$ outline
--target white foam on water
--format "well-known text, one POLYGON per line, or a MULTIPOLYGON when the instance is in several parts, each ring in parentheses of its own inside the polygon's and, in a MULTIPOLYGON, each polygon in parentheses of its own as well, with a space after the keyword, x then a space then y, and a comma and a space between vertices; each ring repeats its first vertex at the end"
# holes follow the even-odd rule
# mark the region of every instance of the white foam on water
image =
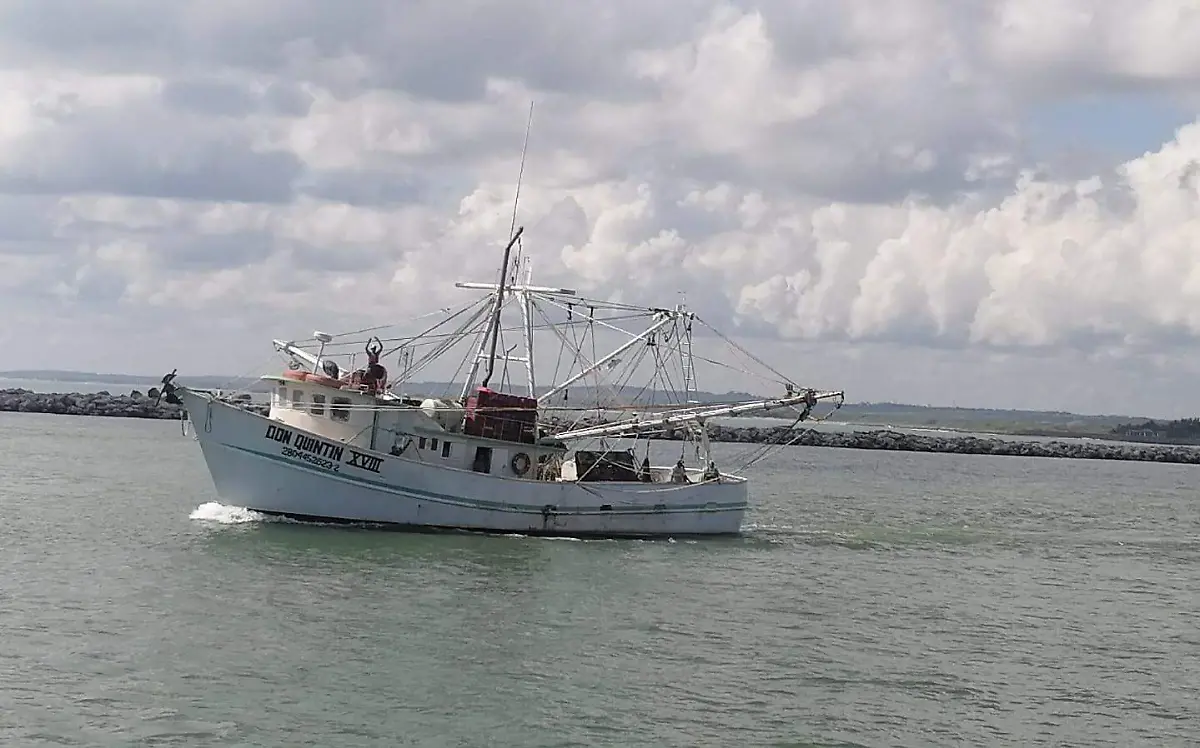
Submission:
MULTIPOLYGON (((293 520, 289 518, 272 516, 241 507, 226 505, 219 502, 205 502, 191 512, 188 519, 225 525, 233 525, 253 523, 291 523, 309 526, 352 527, 356 525, 293 520)), ((521 533, 501 533, 481 532, 480 534, 496 537, 542 542, 554 541, 592 543, 617 542, 611 538, 586 538, 567 536, 554 536, 528 535, 521 533)), ((664 542, 671 543, 677 542, 675 538, 666 538, 664 542)))
POLYGON ((218 502, 208 502, 199 506, 189 515, 189 519, 224 524, 239 524, 270 521, 267 516, 245 508, 225 505, 218 502))

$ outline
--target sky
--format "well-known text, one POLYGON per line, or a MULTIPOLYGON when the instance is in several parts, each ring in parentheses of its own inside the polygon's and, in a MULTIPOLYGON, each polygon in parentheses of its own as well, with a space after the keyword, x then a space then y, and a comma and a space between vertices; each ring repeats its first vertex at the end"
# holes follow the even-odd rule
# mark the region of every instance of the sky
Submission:
POLYGON ((278 367, 269 340, 399 321, 466 300, 455 280, 491 281, 507 238, 530 101, 535 108, 518 213, 537 281, 637 303, 672 303, 682 292, 700 315, 806 385, 846 390, 848 400, 1186 416, 1200 409, 1200 0, 879 0, 639 1, 258 0, 168 4, 157 0, 0 0, 0 369, 53 368, 125 373, 240 374, 278 367))

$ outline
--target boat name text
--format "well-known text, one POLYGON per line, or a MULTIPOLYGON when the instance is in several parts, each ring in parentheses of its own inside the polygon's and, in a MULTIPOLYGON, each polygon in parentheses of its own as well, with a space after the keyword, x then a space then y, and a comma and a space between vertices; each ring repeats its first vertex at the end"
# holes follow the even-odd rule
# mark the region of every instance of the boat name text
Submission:
POLYGON ((335 472, 339 471, 344 452, 344 447, 302 434, 296 434, 290 430, 274 425, 268 425, 265 437, 284 446, 281 456, 304 461, 318 467, 335 472))
POLYGON ((383 458, 362 453, 352 449, 350 451, 350 459, 346 464, 349 466, 369 471, 378 474, 383 463, 383 458))
MULTIPOLYGON (((288 458, 301 460, 313 465, 336 472, 340 470, 347 448, 331 443, 272 424, 267 427, 265 437, 284 446, 281 455, 288 458)), ((349 457, 345 462, 347 466, 379 474, 384 461, 382 457, 374 456, 349 448, 349 457)))

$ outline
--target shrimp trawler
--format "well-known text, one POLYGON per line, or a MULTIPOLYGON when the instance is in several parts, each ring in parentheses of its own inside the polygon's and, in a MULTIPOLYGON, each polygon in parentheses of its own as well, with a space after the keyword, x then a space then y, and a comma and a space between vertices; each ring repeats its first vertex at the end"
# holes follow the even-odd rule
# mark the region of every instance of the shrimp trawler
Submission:
MULTIPOLYGON (((517 230, 505 248, 500 274, 495 283, 458 282, 457 288, 483 293, 419 333, 380 338, 383 328, 337 336, 317 332, 309 341, 272 341, 288 363, 285 370, 258 377, 270 390, 270 407, 252 405, 242 396, 174 384, 175 372, 164 377, 161 396, 184 405, 220 500, 258 512, 304 520, 388 525, 413 530, 455 530, 576 536, 639 537, 739 534, 748 504, 748 479, 717 463, 704 424, 714 418, 780 411, 795 424, 810 417, 820 400, 843 401, 843 393, 801 387, 769 367, 683 306, 647 307, 583 297, 571 289, 534 286, 517 244, 523 231, 517 230), (759 375, 779 388, 778 397, 724 402, 696 400, 700 363, 748 374, 754 373, 694 352, 703 343, 721 344, 768 373, 759 375), (456 392, 410 394, 406 389, 425 368, 458 361, 456 392), (557 343, 554 362, 534 340, 547 333, 557 343), (395 355, 400 365, 393 378, 381 361, 395 355), (550 385, 538 387, 537 372, 554 371, 550 385), (653 465, 651 453, 665 450, 670 457, 653 465), (596 352, 600 341, 615 343, 602 356, 596 352), (365 352, 366 365, 355 367, 355 358, 365 352)), ((786 441, 753 445, 734 470, 743 470, 786 441)))

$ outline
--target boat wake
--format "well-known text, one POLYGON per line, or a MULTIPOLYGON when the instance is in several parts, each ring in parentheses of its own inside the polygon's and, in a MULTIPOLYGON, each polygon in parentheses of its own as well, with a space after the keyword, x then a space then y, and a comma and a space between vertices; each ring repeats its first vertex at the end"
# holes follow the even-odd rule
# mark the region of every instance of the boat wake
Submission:
POLYGON ((189 519, 226 525, 262 522, 271 522, 274 518, 245 508, 225 505, 218 502, 208 502, 199 506, 189 514, 189 519))
MULTIPOLYGON (((276 523, 312 526, 351 527, 371 527, 371 523, 329 523, 299 520, 281 516, 273 516, 241 507, 226 505, 219 502, 205 502, 191 512, 188 519, 222 525, 236 525, 258 523, 276 523)), ((600 542, 617 542, 610 538, 587 538, 564 536, 548 536, 528 535, 520 533, 498 533, 481 530, 460 530, 446 532, 485 537, 505 538, 546 542, 550 541, 591 543, 600 542)), ((669 544, 677 542, 674 537, 662 538, 669 544)), ((651 542, 652 539, 638 539, 633 542, 651 542)))

